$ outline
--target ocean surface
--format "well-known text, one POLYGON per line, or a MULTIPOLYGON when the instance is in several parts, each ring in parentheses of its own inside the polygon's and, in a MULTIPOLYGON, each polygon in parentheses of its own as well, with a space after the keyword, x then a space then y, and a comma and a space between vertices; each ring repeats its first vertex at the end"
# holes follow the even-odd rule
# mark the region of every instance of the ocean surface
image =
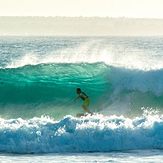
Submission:
POLYGON ((0 37, 0 161, 3 162, 107 162, 163 162, 163 55, 163 37, 0 37), (79 87, 90 97, 90 110, 95 114, 77 118, 75 114, 83 113, 81 100, 74 102, 77 87, 79 87))

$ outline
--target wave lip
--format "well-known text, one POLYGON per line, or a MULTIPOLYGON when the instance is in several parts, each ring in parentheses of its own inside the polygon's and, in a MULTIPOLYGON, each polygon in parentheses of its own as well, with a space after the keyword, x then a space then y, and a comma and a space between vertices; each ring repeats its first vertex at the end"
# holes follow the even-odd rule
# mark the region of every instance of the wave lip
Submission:
POLYGON ((35 118, 27 120, 20 119, 13 119, 7 120, 1 119, 0 124, 0 152, 17 153, 42 153, 65 152, 99 152, 120 151, 142 149, 163 149, 163 117, 158 115, 151 115, 139 117, 132 119, 126 118, 122 116, 104 116, 100 114, 94 115, 81 118, 77 118, 70 116, 65 117, 59 121, 55 121, 48 117, 35 118))

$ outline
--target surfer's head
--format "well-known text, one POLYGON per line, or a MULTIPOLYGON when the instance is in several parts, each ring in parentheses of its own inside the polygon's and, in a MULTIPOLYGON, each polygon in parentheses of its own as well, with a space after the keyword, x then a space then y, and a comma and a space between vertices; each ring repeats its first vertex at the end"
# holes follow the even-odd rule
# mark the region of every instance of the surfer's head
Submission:
POLYGON ((77 88, 76 91, 77 94, 80 94, 81 93, 81 89, 79 88, 77 88))

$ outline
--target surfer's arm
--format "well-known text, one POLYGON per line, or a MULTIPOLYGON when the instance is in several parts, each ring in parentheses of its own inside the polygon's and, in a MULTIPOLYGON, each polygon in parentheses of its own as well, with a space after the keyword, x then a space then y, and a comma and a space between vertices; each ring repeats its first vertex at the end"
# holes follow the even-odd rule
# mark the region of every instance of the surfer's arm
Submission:
POLYGON ((80 97, 81 96, 77 96, 74 100, 75 101, 79 99, 80 97))

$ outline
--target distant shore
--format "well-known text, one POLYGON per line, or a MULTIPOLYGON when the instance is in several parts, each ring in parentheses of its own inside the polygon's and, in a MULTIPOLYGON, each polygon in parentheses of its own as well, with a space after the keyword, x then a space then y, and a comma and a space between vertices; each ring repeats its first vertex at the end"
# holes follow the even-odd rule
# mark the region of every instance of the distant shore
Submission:
POLYGON ((124 18, 120 18, 98 17, 0 17, 0 35, 3 36, 40 36, 163 36, 163 19, 156 19, 124 18))

